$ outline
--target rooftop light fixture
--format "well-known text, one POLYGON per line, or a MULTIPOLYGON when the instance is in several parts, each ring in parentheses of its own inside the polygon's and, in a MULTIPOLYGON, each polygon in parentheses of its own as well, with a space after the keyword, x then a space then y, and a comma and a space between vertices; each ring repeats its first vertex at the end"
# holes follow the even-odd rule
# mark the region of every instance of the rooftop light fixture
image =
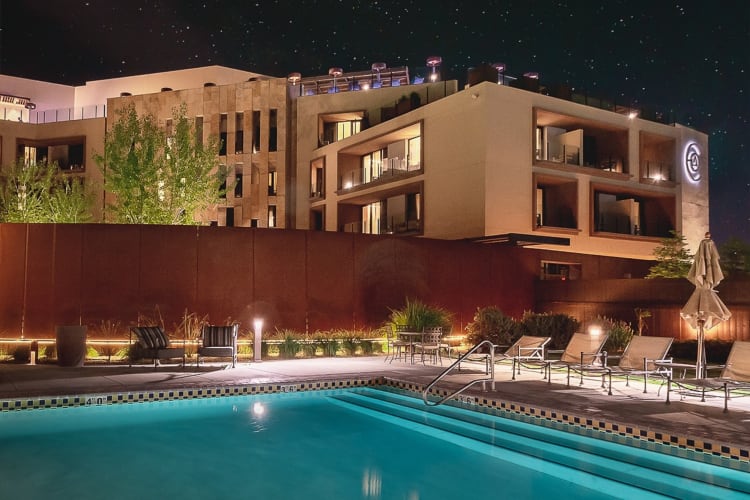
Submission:
POLYGON ((504 73, 506 69, 506 67, 505 63, 497 62, 491 65, 493 68, 497 70, 498 74, 498 78, 497 83, 501 85, 505 84, 504 83, 504 73))
POLYGON ((531 79, 538 80, 539 78, 539 73, 537 72, 526 72, 522 75, 525 77, 531 79))
POLYGON ((631 121, 632 120, 638 117, 639 112, 636 110, 632 110, 628 113, 628 117, 631 121))
POLYGON ((381 71, 385 69, 386 69, 387 66, 385 62, 374 62, 371 66, 372 71, 376 73, 377 77, 376 79, 377 85, 373 85, 378 89, 381 85, 381 71))
POLYGON ((439 79, 439 75, 437 69, 442 63, 442 58, 439 56, 431 56, 426 59, 426 65, 431 68, 431 73, 429 78, 433 83, 439 79))
POLYGON ((297 85, 300 82, 301 78, 301 74, 298 72, 294 72, 289 74, 287 78, 288 82, 289 83, 293 86, 297 85))
POLYGON ((333 77, 333 83, 331 89, 329 89, 330 94, 331 93, 335 93, 339 91, 338 90, 336 86, 336 78, 342 75, 344 73, 343 72, 342 68, 338 67, 332 67, 328 69, 328 74, 333 77))

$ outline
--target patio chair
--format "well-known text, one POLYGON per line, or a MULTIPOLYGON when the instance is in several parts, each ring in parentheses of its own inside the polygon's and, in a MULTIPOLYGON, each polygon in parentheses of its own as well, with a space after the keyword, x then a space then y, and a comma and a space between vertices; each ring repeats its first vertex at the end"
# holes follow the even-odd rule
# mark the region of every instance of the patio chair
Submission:
MULTIPOLYGON (((495 363, 501 363, 507 361, 512 361, 512 380, 515 380, 516 373, 520 374, 521 367, 536 364, 544 370, 546 366, 545 349, 547 344, 551 341, 551 337, 543 337, 527 335, 523 335, 510 346, 505 349, 505 351, 495 354, 495 363)), ((479 356, 471 359, 475 361, 480 359, 486 362, 485 373, 489 375, 489 369, 490 357, 488 353, 484 353, 479 356)), ((495 345, 495 349, 507 346, 495 345)))
POLYGON ((203 325, 201 332, 201 344, 198 348, 196 366, 200 366, 201 357, 230 357, 232 361, 232 368, 236 367, 237 357, 237 341, 239 324, 235 324, 222 326, 214 325, 203 325))
POLYGON ((390 333, 386 332, 387 338, 387 353, 384 362, 390 358, 390 363, 397 357, 400 359, 402 355, 406 361, 407 352, 412 344, 412 342, 401 337, 402 332, 411 331, 407 325, 391 325, 390 333))
POLYGON ((706 392, 723 390, 724 400, 724 412, 728 412, 728 404, 732 391, 743 391, 750 392, 750 341, 734 341, 725 365, 717 367, 707 367, 710 368, 722 368, 721 376, 698 379, 691 379, 685 378, 673 379, 670 375, 667 381, 667 389, 666 404, 670 404, 670 392, 673 384, 684 390, 682 394, 691 394, 699 391, 701 398, 701 402, 705 402, 706 392))
POLYGON ((442 327, 429 327, 424 328, 421 341, 414 343, 411 355, 412 357, 412 364, 415 354, 420 353, 422 362, 424 365, 425 357, 426 355, 432 358, 434 363, 440 362, 441 367, 442 363, 441 349, 445 348, 445 345, 442 341, 442 335, 443 331, 442 327))
POLYGON ((571 370, 578 371, 581 376, 579 385, 583 385, 583 372, 587 369, 606 366, 603 360, 604 354, 602 349, 608 337, 607 333, 594 335, 581 333, 574 333, 567 345, 564 351, 553 350, 549 350, 548 353, 561 353, 560 359, 552 360, 547 360, 545 363, 546 376, 548 377, 548 383, 551 383, 551 372, 553 367, 563 367, 567 368, 567 386, 570 386, 570 374, 571 370))
MULTIPOLYGON (((148 358, 152 358, 154 363, 154 369, 158 366, 159 360, 163 359, 182 358, 182 366, 185 367, 185 351, 184 347, 177 348, 171 347, 169 339, 161 326, 138 326, 129 328, 131 333, 129 340, 132 345, 132 334, 136 335, 137 341, 143 352, 143 357, 148 358)), ((132 367, 132 358, 130 365, 132 367)))
POLYGON ((606 361, 604 368, 606 372, 602 376, 609 376, 609 387, 608 394, 612 396, 612 375, 624 375, 626 379, 626 385, 629 385, 629 376, 634 375, 642 375, 644 379, 644 389, 643 393, 647 393, 648 375, 653 374, 661 374, 668 377, 670 370, 663 365, 672 359, 666 357, 674 339, 670 337, 657 337, 636 335, 632 337, 621 356, 609 356, 605 359, 619 359, 618 364, 612 367, 606 366, 606 361))

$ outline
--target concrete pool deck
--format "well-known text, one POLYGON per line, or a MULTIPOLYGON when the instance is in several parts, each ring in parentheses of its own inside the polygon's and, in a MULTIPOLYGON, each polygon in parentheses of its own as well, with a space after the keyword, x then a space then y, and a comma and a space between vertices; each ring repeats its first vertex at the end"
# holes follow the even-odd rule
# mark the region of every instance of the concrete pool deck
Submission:
MULTIPOLYGON (((426 386, 445 367, 400 362, 386 363, 381 355, 375 357, 325 358, 267 361, 256 363, 241 362, 233 370, 220 363, 195 366, 162 365, 156 370, 151 366, 93 365, 76 368, 66 368, 48 364, 33 365, 0 364, 0 400, 19 400, 49 396, 56 396, 217 387, 384 377, 408 384, 426 386)), ((649 384, 649 393, 643 394, 643 381, 636 378, 627 386, 624 380, 613 380, 613 395, 609 396, 596 377, 587 377, 582 387, 576 377, 567 388, 565 372, 553 372, 552 384, 547 384, 539 371, 523 370, 517 380, 512 381, 510 367, 504 364, 496 368, 496 390, 483 392, 481 385, 473 386, 466 394, 600 421, 610 422, 670 435, 709 442, 713 445, 746 451, 750 448, 750 397, 730 399, 728 412, 723 413, 723 397, 719 391, 702 403, 699 397, 682 397, 673 391, 671 405, 665 405, 665 387, 655 380, 649 384)), ((479 366, 466 366, 460 374, 450 375, 439 384, 439 388, 450 389, 483 374, 479 366)))

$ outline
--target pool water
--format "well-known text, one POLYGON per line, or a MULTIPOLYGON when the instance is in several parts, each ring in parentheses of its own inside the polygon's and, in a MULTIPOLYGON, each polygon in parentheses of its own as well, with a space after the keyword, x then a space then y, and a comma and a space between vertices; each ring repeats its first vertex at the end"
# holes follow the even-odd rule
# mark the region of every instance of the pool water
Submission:
POLYGON ((706 464, 449 406, 426 408, 419 400, 390 392, 364 388, 351 390, 245 396, 9 412, 0 414, 0 474, 3 498, 156 498, 363 499, 564 498, 746 498, 750 491, 749 473, 706 464))

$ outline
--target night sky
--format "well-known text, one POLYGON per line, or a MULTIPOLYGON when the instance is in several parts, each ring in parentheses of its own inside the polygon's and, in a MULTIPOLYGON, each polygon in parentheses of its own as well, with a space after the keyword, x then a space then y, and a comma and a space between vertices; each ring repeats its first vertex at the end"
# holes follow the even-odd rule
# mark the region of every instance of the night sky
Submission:
POLYGON ((484 63, 505 62, 509 76, 536 70, 543 84, 564 83, 592 95, 612 98, 626 105, 655 107, 674 112, 676 121, 709 134, 710 162, 711 230, 718 244, 735 235, 750 244, 750 4, 747 0, 679 1, 658 0, 546 1, 518 0, 496 1, 379 1, 375 0, 203 1, 177 0, 146 1, 0 0, 0 73, 73 85, 92 80, 215 64, 281 77, 295 70, 306 76, 326 74, 329 67, 338 66, 347 71, 366 70, 375 60, 414 69, 425 65, 426 56, 441 55, 445 76, 465 84, 467 68, 484 63))

